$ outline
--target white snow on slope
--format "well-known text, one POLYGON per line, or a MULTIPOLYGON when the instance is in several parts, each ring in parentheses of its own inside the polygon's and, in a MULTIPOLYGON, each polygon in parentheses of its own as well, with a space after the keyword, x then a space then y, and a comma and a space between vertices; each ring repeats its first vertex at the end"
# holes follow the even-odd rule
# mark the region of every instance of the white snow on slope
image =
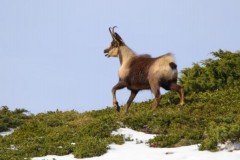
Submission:
POLYGON ((12 134, 15 130, 16 129, 10 128, 9 131, 1 132, 0 131, 0 135, 4 137, 5 136, 12 134))
MULTIPOLYGON (((138 132, 128 128, 121 128, 116 131, 112 133, 115 135, 120 134, 124 135, 126 139, 130 139, 134 141, 127 141, 122 145, 111 144, 110 149, 107 153, 99 157, 85 158, 80 160, 240 160, 240 151, 229 152, 225 150, 217 152, 202 151, 198 151, 198 146, 196 145, 187 146, 175 148, 150 148, 147 144, 143 143, 139 143, 140 141, 145 142, 154 137, 155 135, 146 134, 141 132, 138 132)), ((53 155, 42 157, 38 157, 31 159, 34 160, 78 160, 72 154, 65 156, 53 156, 53 155)))
POLYGON ((125 139, 130 139, 136 141, 143 141, 145 143, 146 141, 147 143, 149 139, 153 139, 156 135, 143 133, 144 132, 138 132, 133 130, 129 128, 121 128, 116 131, 114 131, 113 130, 112 135, 124 135, 125 139))

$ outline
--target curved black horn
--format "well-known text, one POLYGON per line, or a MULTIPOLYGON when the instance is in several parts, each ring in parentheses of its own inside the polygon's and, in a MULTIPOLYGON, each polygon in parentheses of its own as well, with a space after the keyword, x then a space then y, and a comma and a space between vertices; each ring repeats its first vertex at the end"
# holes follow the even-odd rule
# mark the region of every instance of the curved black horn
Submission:
POLYGON ((117 40, 115 36, 115 34, 114 30, 117 26, 112 27, 114 28, 110 27, 109 26, 109 31, 113 39, 113 40, 117 40))
POLYGON ((113 28, 109 27, 109 31, 111 35, 112 33, 111 29, 113 28))
POLYGON ((109 27, 109 31, 112 36, 113 34, 111 29, 113 28, 109 27))
POLYGON ((116 26, 115 25, 112 29, 112 31, 115 35, 114 29, 118 27, 116 26))
POLYGON ((115 35, 112 31, 112 29, 113 28, 109 27, 109 31, 114 41, 115 39, 116 41, 115 35))

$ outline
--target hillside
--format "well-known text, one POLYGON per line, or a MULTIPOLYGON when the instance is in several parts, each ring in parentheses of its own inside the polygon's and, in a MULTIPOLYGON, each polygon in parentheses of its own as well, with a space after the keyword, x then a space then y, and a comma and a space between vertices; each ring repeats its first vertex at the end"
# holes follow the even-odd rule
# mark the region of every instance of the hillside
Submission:
MULTIPOLYGON (((106 153, 109 144, 113 143, 120 144, 124 143, 123 137, 119 135, 112 135, 111 132, 119 128, 126 126, 138 131, 149 133, 158 134, 155 138, 149 141, 150 147, 174 147, 195 144, 200 144, 199 150, 205 150, 218 151, 218 143, 224 143, 228 141, 238 142, 240 138, 240 96, 239 92, 240 88, 240 52, 234 53, 220 50, 217 52, 213 52, 214 59, 210 59, 203 61, 199 64, 194 64, 192 68, 183 69, 179 82, 185 87, 187 104, 182 107, 178 105, 179 99, 176 93, 170 92, 162 96, 161 102, 156 110, 152 111, 152 100, 140 103, 134 103, 131 107, 128 114, 118 113, 112 107, 101 110, 81 113, 74 111, 63 112, 57 111, 28 116, 21 112, 21 115, 25 115, 21 122, 12 127, 19 126, 13 134, 3 137, 0 136, 0 159, 19 159, 43 156, 46 155, 64 155, 72 153, 78 158, 87 157, 98 156, 106 153)), ((9 111, 5 106, 5 117, 9 123, 16 113, 13 111, 9 111)), ((3 126, 10 128, 10 124, 6 122, 3 126)), ((1 125, 3 120, 1 119, 1 125)))

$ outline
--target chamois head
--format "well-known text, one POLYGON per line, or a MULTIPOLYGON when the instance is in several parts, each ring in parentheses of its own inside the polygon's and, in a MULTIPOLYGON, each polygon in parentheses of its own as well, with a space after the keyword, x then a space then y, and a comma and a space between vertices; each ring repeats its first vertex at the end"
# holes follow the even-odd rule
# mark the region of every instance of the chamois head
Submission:
POLYGON ((125 44, 121 37, 120 38, 119 34, 115 33, 114 30, 116 27, 115 25, 113 28, 109 27, 109 31, 111 35, 113 40, 112 41, 109 47, 104 50, 105 56, 110 57, 117 57, 118 55, 119 48, 120 46, 124 46, 125 44))

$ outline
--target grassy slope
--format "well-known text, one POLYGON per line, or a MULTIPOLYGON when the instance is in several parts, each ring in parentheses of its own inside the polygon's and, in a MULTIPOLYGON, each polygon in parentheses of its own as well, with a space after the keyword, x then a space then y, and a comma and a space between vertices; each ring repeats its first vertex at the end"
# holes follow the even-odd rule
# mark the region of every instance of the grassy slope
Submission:
POLYGON ((186 97, 188 103, 183 107, 177 106, 178 100, 177 93, 171 93, 164 95, 161 101, 161 105, 154 111, 151 110, 152 101, 133 104, 128 114, 124 115, 122 112, 118 113, 113 108, 107 108, 102 110, 80 113, 74 111, 64 112, 59 111, 36 115, 29 119, 19 128, 13 134, 0 139, 0 159, 21 159, 28 157, 41 156, 51 154, 63 155, 72 153, 77 157, 88 157, 101 155, 107 151, 107 145, 114 142, 122 145, 123 141, 122 136, 111 136, 111 132, 124 125, 140 131, 158 134, 156 138, 150 141, 151 147, 170 147, 201 143, 200 149, 216 150, 217 144, 228 140, 239 140, 240 136, 240 128, 238 124, 240 124, 240 95, 239 93, 240 87, 236 87, 212 92, 193 93, 186 97), (17 150, 11 150, 10 147, 16 147, 17 150))

